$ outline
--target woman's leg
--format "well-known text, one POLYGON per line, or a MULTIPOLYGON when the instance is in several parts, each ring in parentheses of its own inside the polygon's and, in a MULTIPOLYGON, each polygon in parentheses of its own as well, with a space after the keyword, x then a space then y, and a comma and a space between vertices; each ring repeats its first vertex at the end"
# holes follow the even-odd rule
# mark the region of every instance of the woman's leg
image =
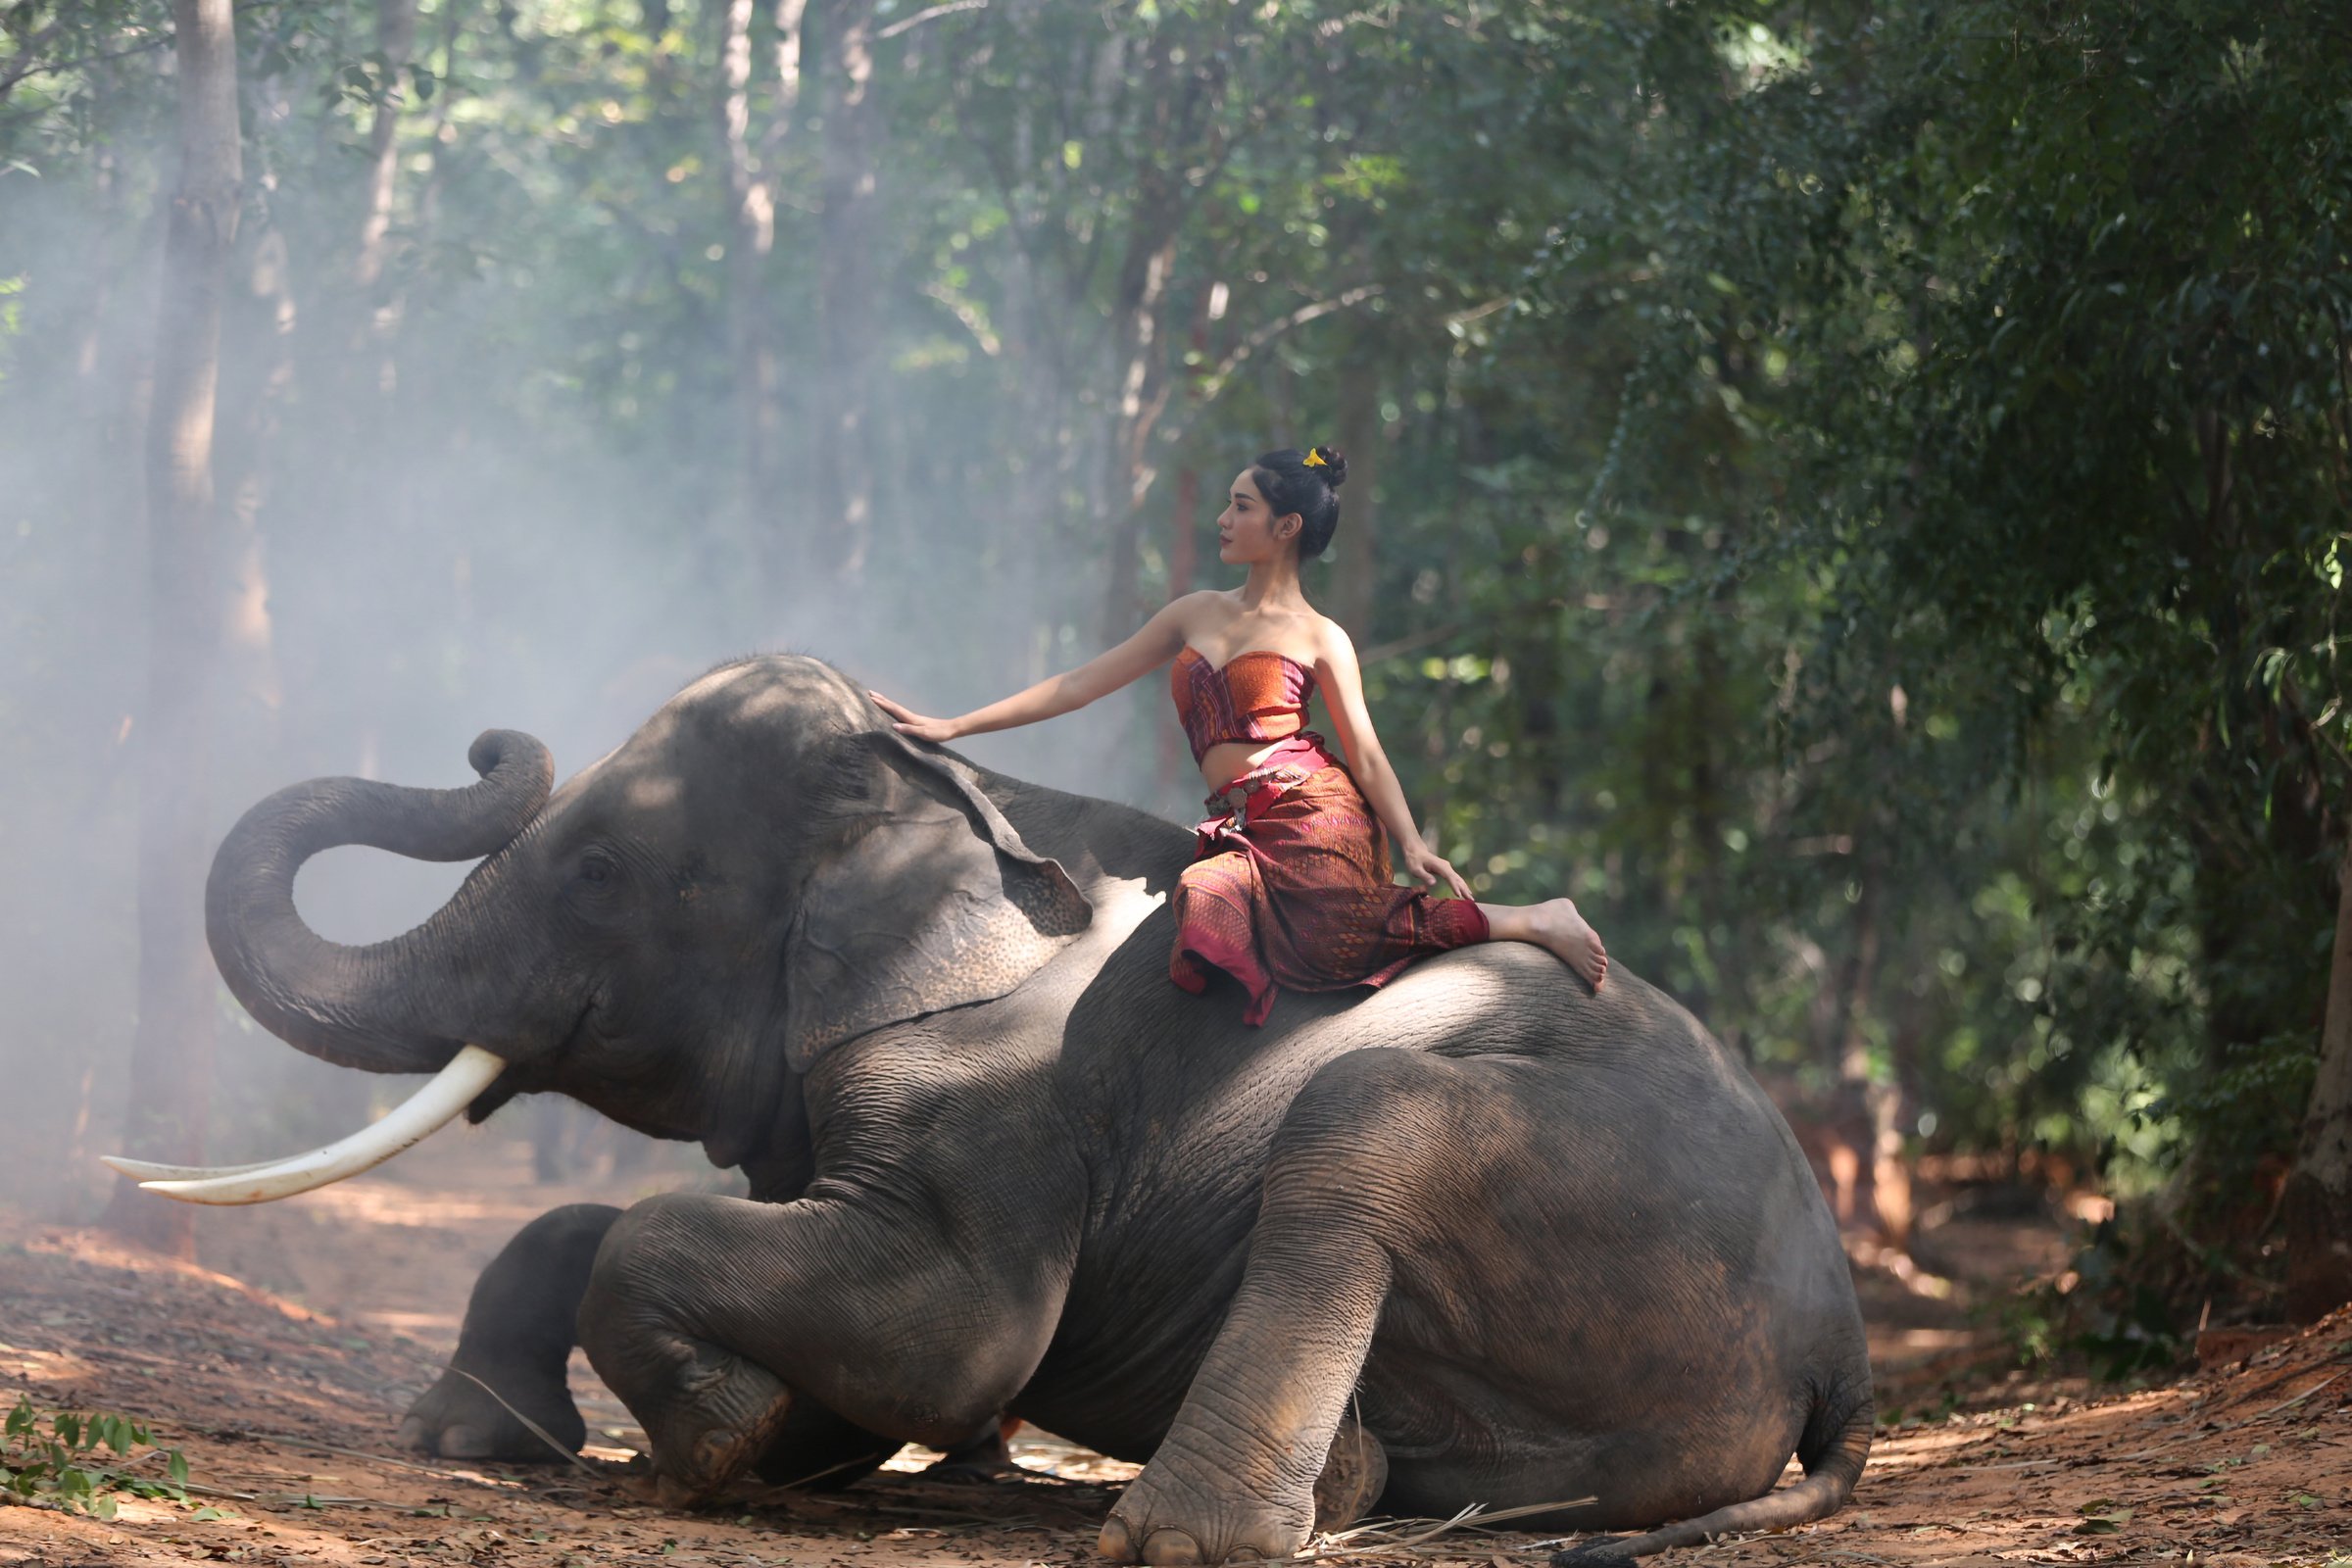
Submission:
POLYGON ((1178 924, 1168 972, 1176 985, 1198 995, 1206 989, 1211 968, 1221 969, 1243 985, 1251 998, 1244 1013, 1246 1022, 1262 1025, 1273 1002, 1275 981, 1266 968, 1260 928, 1265 918, 1265 902, 1258 870, 1247 851, 1230 850, 1196 859, 1182 872, 1171 902, 1178 924))
POLYGON ((1600 939, 1570 899, 1564 897, 1530 906, 1509 906, 1481 903, 1478 906, 1488 919, 1492 940, 1516 940, 1544 947, 1564 961, 1597 991, 1605 979, 1608 959, 1600 939))

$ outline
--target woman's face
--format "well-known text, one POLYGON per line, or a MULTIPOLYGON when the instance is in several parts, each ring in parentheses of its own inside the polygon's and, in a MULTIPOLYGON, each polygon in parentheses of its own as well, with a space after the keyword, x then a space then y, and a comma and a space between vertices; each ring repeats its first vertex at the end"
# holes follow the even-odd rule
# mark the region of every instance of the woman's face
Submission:
POLYGON ((1301 520, 1295 513, 1276 517, 1260 492, 1250 469, 1244 469, 1230 485, 1228 504, 1217 519, 1221 563, 1246 565, 1276 559, 1283 553, 1295 549, 1301 520))

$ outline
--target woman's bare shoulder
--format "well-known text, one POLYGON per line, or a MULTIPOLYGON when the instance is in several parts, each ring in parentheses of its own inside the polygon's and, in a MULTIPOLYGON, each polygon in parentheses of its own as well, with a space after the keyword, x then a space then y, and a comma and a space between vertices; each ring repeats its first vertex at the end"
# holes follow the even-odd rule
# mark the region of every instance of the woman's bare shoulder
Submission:
POLYGON ((1179 596, 1162 604, 1150 617, 1150 622, 1163 625, 1172 623, 1189 630, 1200 614, 1203 593, 1194 592, 1179 596))
POLYGON ((1313 642, 1319 661, 1344 660, 1352 663, 1354 657, 1354 646, 1344 626, 1334 618, 1315 612, 1315 624, 1312 631, 1313 642))
POLYGON ((1215 589, 1200 589, 1184 594, 1169 602, 1163 611, 1190 639, 1220 631, 1233 612, 1230 595, 1215 589))

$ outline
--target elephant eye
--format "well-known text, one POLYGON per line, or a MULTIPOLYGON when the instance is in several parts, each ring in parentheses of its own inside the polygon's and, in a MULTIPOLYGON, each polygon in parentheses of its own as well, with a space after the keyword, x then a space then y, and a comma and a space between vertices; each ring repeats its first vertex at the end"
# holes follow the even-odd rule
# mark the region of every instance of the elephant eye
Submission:
POLYGON ((614 865, 607 857, 600 855, 590 855, 582 860, 578 873, 580 881, 593 888, 601 888, 612 882, 614 872, 614 865))

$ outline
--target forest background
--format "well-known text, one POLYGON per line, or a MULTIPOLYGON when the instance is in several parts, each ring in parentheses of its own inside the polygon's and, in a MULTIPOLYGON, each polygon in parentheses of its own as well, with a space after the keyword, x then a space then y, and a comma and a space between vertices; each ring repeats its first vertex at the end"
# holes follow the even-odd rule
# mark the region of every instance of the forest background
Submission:
MULTIPOLYGON (((0 0, 0 1181, 23 1200, 95 1211, 101 1150, 255 1158, 350 1126, 361 1086, 260 1036, 215 984, 197 927, 204 860, 234 814, 277 785, 326 772, 453 785, 477 729, 527 727, 577 768, 708 664, 755 647, 814 651, 925 711, 956 711, 1091 655, 1173 593, 1225 581, 1203 541, 1231 475, 1258 449, 1335 440, 1351 455, 1342 533, 1308 587, 1355 635, 1376 719, 1435 844, 1497 899, 1574 893, 1626 965, 1686 1001, 1775 1087, 1860 1232, 1902 1247, 1922 1157, 2097 1187, 2123 1206, 2082 1258, 2074 1329, 2160 1359, 2199 1310, 2261 1318, 2352 1297, 2352 923, 2342 920, 2352 712, 2336 640, 2352 545, 2352 11, 2324 0, 1596 0, 1401 5, 945 0, 0 0)), ((1083 715, 968 747, 990 765, 1185 815, 1198 789, 1150 682, 1083 715)), ((332 936, 382 936, 439 904, 459 872, 334 851, 304 876, 305 908, 332 936)))

